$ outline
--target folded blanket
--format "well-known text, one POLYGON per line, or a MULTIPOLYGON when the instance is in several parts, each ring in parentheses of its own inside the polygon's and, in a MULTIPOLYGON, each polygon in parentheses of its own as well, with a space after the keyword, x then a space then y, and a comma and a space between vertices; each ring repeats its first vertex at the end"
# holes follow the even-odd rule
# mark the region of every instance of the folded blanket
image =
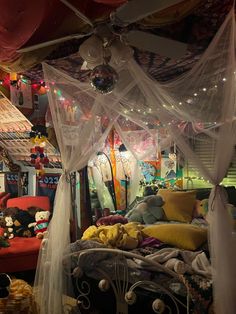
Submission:
MULTIPOLYGON (((146 256, 146 260, 151 260, 165 265, 168 268, 175 271, 175 272, 180 274, 189 273, 196 273, 206 277, 211 277, 211 267, 209 262, 204 252, 201 251, 195 252, 173 248, 163 248, 155 253, 146 256)), ((139 267, 147 268, 152 269, 153 267, 147 262, 135 259, 135 261, 139 267)))
POLYGON ((91 240, 99 242, 104 244, 108 247, 113 247, 125 249, 133 249, 137 247, 142 240, 142 236, 141 231, 143 227, 136 223, 132 222, 123 225, 119 223, 112 226, 101 226, 97 227, 95 226, 91 226, 83 232, 82 240, 91 240))

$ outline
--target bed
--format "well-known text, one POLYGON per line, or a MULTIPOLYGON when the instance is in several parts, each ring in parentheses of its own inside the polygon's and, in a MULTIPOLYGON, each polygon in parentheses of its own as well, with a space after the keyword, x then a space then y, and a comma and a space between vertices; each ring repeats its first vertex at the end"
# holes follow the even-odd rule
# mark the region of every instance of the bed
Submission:
MULTIPOLYGON (((120 314, 141 313, 212 313, 212 286, 211 269, 207 241, 207 224, 204 217, 199 218, 193 217, 190 222, 176 221, 162 221, 152 225, 144 226, 132 222, 125 224, 118 223, 112 226, 91 226, 84 232, 83 237, 70 245, 70 254, 64 258, 64 262, 68 275, 72 277, 74 293, 77 299, 76 304, 77 311, 84 313, 120 314)), ((177 203, 175 198, 175 214, 179 215, 177 203)), ((185 198, 191 195, 185 192, 185 198)), ((186 203, 190 201, 185 199, 186 203)))

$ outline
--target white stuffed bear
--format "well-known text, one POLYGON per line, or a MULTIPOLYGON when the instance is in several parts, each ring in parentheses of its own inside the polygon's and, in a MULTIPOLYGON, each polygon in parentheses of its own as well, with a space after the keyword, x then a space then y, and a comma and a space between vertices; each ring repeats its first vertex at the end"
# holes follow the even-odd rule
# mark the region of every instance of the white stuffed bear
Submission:
POLYGON ((37 238, 42 239, 47 232, 47 230, 49 222, 50 212, 48 211, 43 211, 45 210, 36 212, 35 217, 34 230, 35 233, 37 238))

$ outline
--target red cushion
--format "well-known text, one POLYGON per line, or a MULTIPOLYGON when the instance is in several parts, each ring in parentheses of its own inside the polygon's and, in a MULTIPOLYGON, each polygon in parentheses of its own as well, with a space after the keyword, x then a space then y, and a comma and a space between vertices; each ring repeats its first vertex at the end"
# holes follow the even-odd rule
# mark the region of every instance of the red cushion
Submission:
POLYGON ((27 270, 36 268, 38 255, 41 243, 41 240, 35 237, 29 238, 20 237, 16 237, 8 241, 10 242, 10 247, 0 249, 0 268, 1 272, 14 272, 27 270))
POLYGON ((46 196, 21 196, 23 197, 12 198, 7 201, 7 207, 17 207, 23 210, 27 210, 27 208, 32 207, 39 207, 45 210, 50 210, 50 202, 48 197, 46 196))
POLYGON ((4 228, 0 227, 0 236, 3 236, 4 232, 4 228))

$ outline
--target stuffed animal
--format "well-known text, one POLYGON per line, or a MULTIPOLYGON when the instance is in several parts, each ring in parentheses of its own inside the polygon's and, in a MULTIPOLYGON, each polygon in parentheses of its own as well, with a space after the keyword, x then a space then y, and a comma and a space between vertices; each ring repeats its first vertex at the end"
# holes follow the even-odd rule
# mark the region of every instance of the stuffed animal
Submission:
POLYGON ((4 236, 0 236, 0 249, 1 247, 5 248, 10 246, 10 245, 7 239, 4 238, 4 236))
POLYGON ((196 200, 193 215, 194 218, 200 218, 198 217, 205 218, 206 218, 208 211, 208 199, 205 199, 201 200, 196 200))
POLYGON ((97 220, 96 222, 96 226, 107 225, 113 225, 117 223, 125 224, 129 222, 128 221, 127 218, 126 218, 121 215, 111 215, 103 217, 102 217, 97 220))
POLYGON ((34 224, 34 231, 36 235, 37 238, 42 239, 44 236, 46 234, 49 222, 50 213, 49 211, 41 210, 43 211, 38 211, 35 216, 35 220, 36 222, 34 224))
POLYGON ((6 216, 4 217, 5 221, 5 227, 4 232, 3 234, 6 239, 10 239, 14 238, 14 224, 13 220, 11 216, 6 216))
POLYGON ((163 220, 165 216, 164 211, 162 207, 164 205, 164 201, 160 195, 152 195, 145 197, 141 202, 136 205, 136 207, 129 212, 127 213, 126 217, 129 221, 138 222, 142 224, 152 224, 159 220, 163 220))
POLYGON ((21 210, 17 207, 8 207, 4 209, 3 210, 3 216, 11 216, 13 219, 14 221, 15 215, 21 210))
POLYGON ((14 226, 15 226, 14 231, 15 236, 22 237, 33 237, 34 235, 34 225, 31 224, 35 222, 35 219, 27 212, 29 211, 21 210, 15 215, 14 226))

